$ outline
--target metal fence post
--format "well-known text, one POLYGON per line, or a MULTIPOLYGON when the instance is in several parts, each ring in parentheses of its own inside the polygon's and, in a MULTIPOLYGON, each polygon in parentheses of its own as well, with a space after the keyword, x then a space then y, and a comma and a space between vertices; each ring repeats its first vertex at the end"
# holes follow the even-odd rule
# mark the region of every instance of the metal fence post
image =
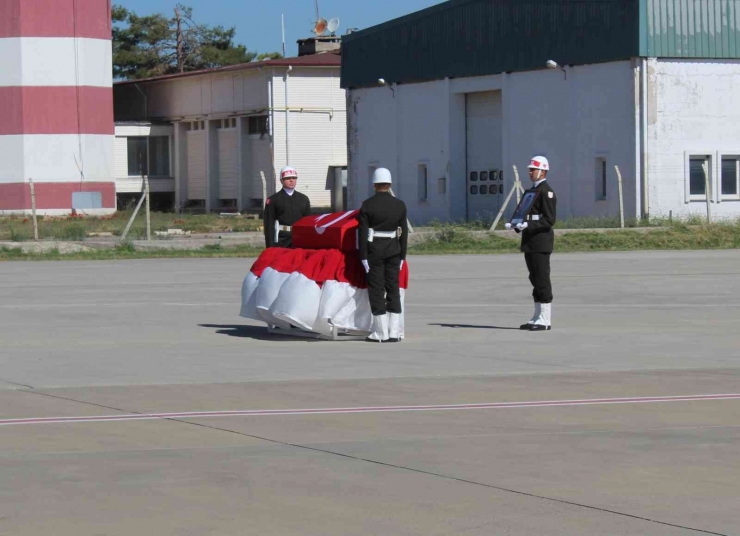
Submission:
POLYGON ((621 173, 619 167, 615 164, 615 170, 617 175, 618 183, 619 206, 620 214, 620 227, 623 228, 625 227, 624 215, 623 194, 623 186, 621 173))
POLYGON ((35 187, 32 178, 29 178, 30 192, 31 196, 32 214, 33 227, 34 237, 34 241, 38 241, 38 229, 36 208, 36 204, 35 187))

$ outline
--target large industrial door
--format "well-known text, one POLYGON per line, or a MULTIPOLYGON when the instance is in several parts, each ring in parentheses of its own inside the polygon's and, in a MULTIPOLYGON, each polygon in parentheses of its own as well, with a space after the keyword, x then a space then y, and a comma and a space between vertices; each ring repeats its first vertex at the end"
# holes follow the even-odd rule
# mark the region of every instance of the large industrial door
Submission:
POLYGON ((503 167, 502 100, 500 90, 491 92, 471 93, 466 95, 467 163, 466 193, 467 199, 467 220, 492 220, 500 209, 504 196, 503 167))

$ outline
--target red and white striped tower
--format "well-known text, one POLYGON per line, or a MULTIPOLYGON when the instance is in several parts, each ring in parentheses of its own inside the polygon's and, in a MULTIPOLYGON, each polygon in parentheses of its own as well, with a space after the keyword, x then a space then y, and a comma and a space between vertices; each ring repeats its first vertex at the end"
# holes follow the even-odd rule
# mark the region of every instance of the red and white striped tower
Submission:
POLYGON ((84 213, 109 213, 115 211, 114 134, 112 80, 111 0, 0 0, 0 212, 28 213, 31 207, 29 178, 35 185, 37 211, 42 214, 69 214, 72 210, 73 193, 88 192, 74 196, 77 204, 100 207, 84 213))

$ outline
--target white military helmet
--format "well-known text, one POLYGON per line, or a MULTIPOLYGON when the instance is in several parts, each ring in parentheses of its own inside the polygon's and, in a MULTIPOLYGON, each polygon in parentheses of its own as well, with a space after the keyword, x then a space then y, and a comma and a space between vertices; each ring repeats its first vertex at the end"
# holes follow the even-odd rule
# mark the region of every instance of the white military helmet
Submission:
POLYGON ((280 175, 280 179, 283 180, 283 179, 298 178, 298 174, 296 169, 290 166, 286 166, 281 169, 280 175))
POLYGON ((372 179, 372 184, 392 184, 392 178, 391 174, 389 170, 385 168, 379 168, 374 171, 372 179))
POLYGON ((543 156, 536 156, 531 159, 528 168, 531 169, 537 169, 547 171, 549 170, 549 163, 547 158, 543 156))

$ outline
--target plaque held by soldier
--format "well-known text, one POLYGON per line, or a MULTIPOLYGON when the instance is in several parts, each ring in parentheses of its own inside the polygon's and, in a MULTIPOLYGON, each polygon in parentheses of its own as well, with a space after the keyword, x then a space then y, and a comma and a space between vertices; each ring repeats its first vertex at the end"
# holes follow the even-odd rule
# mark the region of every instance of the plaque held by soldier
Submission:
POLYGON ((510 221, 511 228, 512 227, 525 222, 540 192, 536 189, 529 189, 524 192, 521 200, 517 206, 510 221))

